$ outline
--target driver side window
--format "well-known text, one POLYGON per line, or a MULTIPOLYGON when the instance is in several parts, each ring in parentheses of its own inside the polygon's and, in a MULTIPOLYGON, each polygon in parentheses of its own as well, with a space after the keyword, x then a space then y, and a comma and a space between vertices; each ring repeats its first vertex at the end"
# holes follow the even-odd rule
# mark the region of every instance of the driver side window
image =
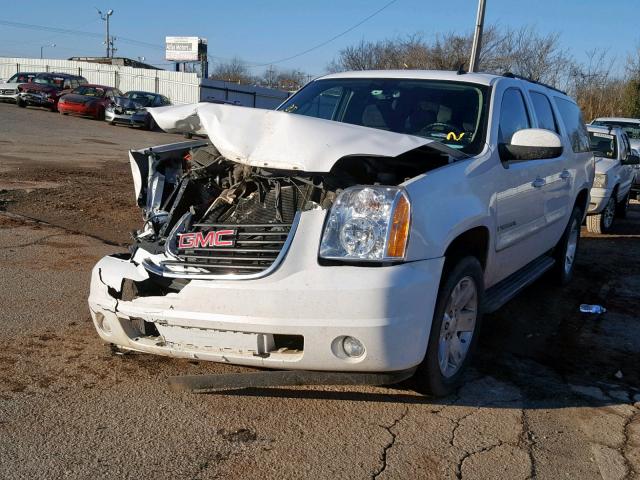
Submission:
POLYGON ((519 89, 513 88, 509 88, 504 92, 501 107, 499 124, 498 141, 499 144, 510 144, 513 134, 518 131, 523 129, 530 128, 531 124, 528 112, 524 100, 523 96, 519 89))

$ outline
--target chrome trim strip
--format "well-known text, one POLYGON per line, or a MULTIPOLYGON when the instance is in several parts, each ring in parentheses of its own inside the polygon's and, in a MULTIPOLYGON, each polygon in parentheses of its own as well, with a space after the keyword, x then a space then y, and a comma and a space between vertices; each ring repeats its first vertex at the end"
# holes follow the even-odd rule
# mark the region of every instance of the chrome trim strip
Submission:
POLYGON ((206 273, 186 272, 175 272, 170 270, 160 262, 159 266, 148 259, 143 260, 142 264, 145 269, 153 274, 167 278, 195 279, 214 280, 249 280, 261 278, 269 275, 275 271, 280 265, 286 256, 295 235, 300 218, 301 212, 297 211, 295 216, 289 233, 286 241, 272 265, 263 271, 253 274, 232 274, 222 275, 206 273))

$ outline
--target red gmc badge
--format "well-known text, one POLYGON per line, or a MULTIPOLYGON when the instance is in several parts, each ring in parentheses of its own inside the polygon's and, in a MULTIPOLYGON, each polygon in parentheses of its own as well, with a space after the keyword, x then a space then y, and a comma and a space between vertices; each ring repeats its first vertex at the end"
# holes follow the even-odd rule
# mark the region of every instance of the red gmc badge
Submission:
POLYGON ((234 241, 233 238, 228 238, 235 236, 237 230, 221 230, 217 231, 210 231, 205 234, 201 232, 195 232, 179 234, 178 237, 178 248, 181 249, 200 248, 215 247, 230 247, 234 245, 234 241))

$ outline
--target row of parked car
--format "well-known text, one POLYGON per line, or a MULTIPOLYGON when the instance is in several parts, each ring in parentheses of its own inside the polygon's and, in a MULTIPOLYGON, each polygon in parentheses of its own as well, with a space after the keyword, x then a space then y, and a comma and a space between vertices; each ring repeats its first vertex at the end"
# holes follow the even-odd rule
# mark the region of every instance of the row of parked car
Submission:
POLYGON ((155 107, 171 105, 170 99, 157 93, 138 91, 131 91, 124 93, 114 87, 89 83, 84 77, 65 73, 19 72, 14 75, 6 82, 0 85, 0 100, 15 102, 20 107, 41 107, 66 115, 78 115, 106 121, 111 124, 121 124, 151 129, 155 128, 153 117, 146 111, 147 107, 155 107))

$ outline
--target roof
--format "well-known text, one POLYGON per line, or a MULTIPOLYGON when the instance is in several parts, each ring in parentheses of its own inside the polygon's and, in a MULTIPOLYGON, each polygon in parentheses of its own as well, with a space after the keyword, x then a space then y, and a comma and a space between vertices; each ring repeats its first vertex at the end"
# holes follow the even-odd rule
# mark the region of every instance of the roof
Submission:
POLYGON ((564 96, 573 101, 565 92, 549 85, 507 72, 501 75, 486 73, 460 73, 456 71, 428 70, 372 70, 350 71, 326 75, 317 80, 329 79, 360 78, 373 78, 416 79, 433 80, 450 81, 472 83, 489 86, 493 85, 497 80, 505 78, 525 82, 551 90, 564 96))
POLYGON ((112 89, 116 87, 106 86, 107 85, 93 84, 88 83, 80 85, 80 87, 90 87, 106 89, 112 89))
POLYGON ((633 118, 619 117, 599 117, 592 120, 594 121, 611 122, 622 122, 635 123, 640 124, 640 119, 633 118))
POLYGON ((469 73, 459 74, 454 71, 426 70, 363 70, 359 71, 351 71, 329 74, 319 78, 318 80, 330 79, 353 78, 383 78, 406 79, 443 80, 475 83, 489 86, 497 79, 502 77, 498 75, 483 73, 469 73))
POLYGON ((591 125, 587 125, 587 129, 590 133, 591 132, 603 133, 610 134, 608 133, 621 135, 623 133, 622 129, 618 127, 598 126, 591 125))

